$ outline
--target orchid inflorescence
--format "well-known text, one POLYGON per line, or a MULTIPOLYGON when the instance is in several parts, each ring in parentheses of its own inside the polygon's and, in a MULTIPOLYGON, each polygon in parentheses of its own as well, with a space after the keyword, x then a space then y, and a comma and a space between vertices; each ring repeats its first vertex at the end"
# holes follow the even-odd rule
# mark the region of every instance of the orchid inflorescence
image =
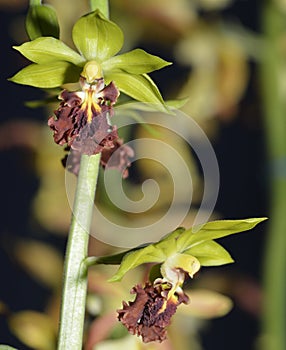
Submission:
MULTIPOLYGON (((32 40, 14 48, 32 62, 9 80, 13 82, 45 89, 60 87, 62 91, 59 96, 60 104, 48 121, 48 125, 53 131, 54 140, 57 144, 65 146, 70 153, 68 162, 64 161, 67 168, 75 174, 79 173, 81 155, 91 156, 101 154, 100 164, 105 168, 118 168, 127 178, 131 159, 135 152, 125 144, 118 134, 117 128, 112 122, 114 107, 118 100, 120 92, 138 101, 155 104, 160 111, 169 111, 157 87, 147 73, 168 66, 169 62, 138 49, 126 53, 118 54, 123 45, 123 33, 117 25, 105 17, 98 9, 80 18, 75 24, 72 31, 73 42, 78 52, 70 48, 58 38, 58 30, 51 30, 42 34, 38 31, 29 31, 32 40), (76 83, 78 87, 70 91, 70 83, 76 83)), ((157 272, 150 275, 144 285, 136 284, 130 292, 136 295, 135 300, 128 303, 124 302, 122 309, 118 310, 118 318, 130 333, 140 336, 144 342, 157 341, 162 342, 166 337, 167 327, 180 304, 189 302, 189 298, 183 289, 185 280, 198 272, 201 266, 215 266, 234 262, 230 255, 215 239, 251 229, 266 218, 214 221, 187 230, 179 228, 170 233, 157 242, 134 248, 116 255, 92 258, 92 264, 120 264, 119 269, 110 281, 119 281, 130 270, 142 264, 153 264, 157 272)), ((50 16, 53 21, 56 17, 50 16)))

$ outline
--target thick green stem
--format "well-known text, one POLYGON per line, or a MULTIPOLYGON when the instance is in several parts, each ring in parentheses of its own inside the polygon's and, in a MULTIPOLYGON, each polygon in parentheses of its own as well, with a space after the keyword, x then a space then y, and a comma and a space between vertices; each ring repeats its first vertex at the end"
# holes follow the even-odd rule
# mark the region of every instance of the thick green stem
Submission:
POLYGON ((271 197, 271 205, 268 238, 266 246, 264 273, 264 297, 263 330, 264 338, 263 349, 272 350, 286 350, 286 301, 285 297, 286 293, 286 256, 285 252, 286 242, 286 138, 286 99, 281 88, 282 76, 285 69, 285 56, 283 50, 282 41, 285 35, 285 16, 276 7, 274 1, 267 1, 262 13, 262 23, 264 32, 265 42, 263 61, 261 65, 262 92, 265 121, 265 130, 268 146, 268 154, 270 167, 271 185, 270 189, 271 197))
POLYGON ((100 9, 100 10, 106 18, 109 18, 109 1, 107 0, 90 0, 90 6, 92 11, 97 10, 95 9, 100 9))
POLYGON ((98 173, 99 168, 100 154, 91 156, 83 155, 81 161, 73 210, 72 219, 68 240, 65 260, 63 292, 61 311, 58 350, 78 350, 82 349, 82 340, 85 310, 87 283, 87 269, 84 262, 87 257, 87 252, 89 237, 89 231, 91 220, 98 173))

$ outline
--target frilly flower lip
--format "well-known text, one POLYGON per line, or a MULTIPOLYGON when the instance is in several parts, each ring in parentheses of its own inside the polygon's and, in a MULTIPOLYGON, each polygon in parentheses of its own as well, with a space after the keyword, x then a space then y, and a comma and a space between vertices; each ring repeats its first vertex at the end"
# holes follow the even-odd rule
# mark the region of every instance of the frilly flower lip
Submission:
POLYGON ((172 317, 181 303, 189 303, 189 298, 184 292, 182 288, 186 275, 192 276, 200 269, 200 263, 195 257, 182 254, 176 254, 169 257, 160 267, 160 271, 162 278, 156 278, 152 284, 148 282, 143 289, 139 284, 130 291, 137 296, 134 301, 129 303, 123 302, 123 309, 118 310, 118 318, 131 334, 135 334, 142 337, 143 342, 147 342, 156 341, 161 342, 166 339, 167 332, 166 328, 170 323, 172 317))
POLYGON ((130 292, 137 295, 134 301, 129 303, 123 302, 123 308, 118 311, 118 318, 131 334, 143 337, 142 338, 143 342, 149 342, 154 341, 161 342, 166 339, 167 332, 166 327, 170 324, 171 318, 177 310, 177 306, 183 303, 187 304, 189 300, 188 296, 182 291, 182 289, 174 291, 173 286, 169 283, 160 280, 154 282, 153 285, 149 282, 143 287, 140 285, 136 285, 130 292))
POLYGON ((130 166, 130 159, 134 154, 131 148, 123 145, 123 141, 119 138, 116 126, 112 125, 110 120, 114 113, 113 106, 116 102, 119 95, 119 91, 113 82, 106 86, 103 78, 95 79, 92 83, 88 82, 86 78, 81 77, 80 82, 82 87, 82 91, 71 92, 64 90, 59 97, 62 100, 58 109, 54 112, 55 116, 49 117, 48 124, 54 132, 54 141, 60 145, 66 145, 71 152, 69 158, 67 168, 74 173, 78 173, 80 157, 81 154, 92 155, 102 152, 102 158, 101 163, 104 168, 109 168, 109 159, 113 154, 111 168, 117 168, 123 173, 123 177, 128 177, 128 172, 127 167, 130 166))
POLYGON ((111 126, 108 118, 112 115, 112 105, 116 102, 119 95, 119 92, 112 81, 108 86, 105 86, 103 78, 99 79, 95 85, 85 84, 85 79, 81 77, 82 87, 83 85, 82 91, 70 92, 64 90, 59 97, 62 101, 59 107, 55 112, 56 120, 53 116, 48 119, 48 124, 54 132, 54 141, 61 145, 66 144, 73 148, 78 148, 78 146, 73 146, 73 143, 76 138, 82 139, 87 137, 88 135, 95 134, 97 140, 101 141, 110 133, 116 131, 111 126))

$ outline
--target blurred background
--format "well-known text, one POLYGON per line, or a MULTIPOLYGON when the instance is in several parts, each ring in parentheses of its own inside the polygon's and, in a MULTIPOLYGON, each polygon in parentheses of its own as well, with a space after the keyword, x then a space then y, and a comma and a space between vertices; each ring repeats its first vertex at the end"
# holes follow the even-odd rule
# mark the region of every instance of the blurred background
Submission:
MULTIPOLYGON (((230 266, 203 269, 189 286, 221 293, 232 299, 234 306, 226 316, 215 318, 220 314, 188 315, 188 322, 180 316, 175 320, 168 344, 157 347, 153 345, 143 346, 138 342, 134 343, 115 325, 112 311, 121 306, 121 300, 130 298, 128 292, 136 282, 137 274, 125 282, 120 293, 105 283, 106 275, 113 272, 105 269, 91 270, 90 277, 85 349, 118 349, 122 347, 134 349, 234 349, 266 349, 285 350, 285 332, 285 223, 286 167, 285 159, 286 35, 286 0, 255 1, 239 0, 110 0, 111 17, 122 29, 125 35, 124 51, 139 47, 174 63, 170 67, 151 74, 166 99, 189 98, 181 110, 194 118, 210 139, 218 160, 220 172, 220 188, 213 218, 237 219, 249 217, 270 216, 269 223, 261 225, 250 233, 223 239, 221 243, 229 250, 236 262, 230 266), (105 336, 100 341, 93 335, 97 329, 105 336), (176 330, 183 335, 177 339, 176 330)), ((22 349, 55 349, 55 338, 60 298, 62 265, 70 217, 70 208, 66 199, 64 179, 65 174, 59 160, 63 157, 63 149, 53 143, 52 134, 47 125, 47 118, 52 114, 57 104, 29 108, 26 103, 46 98, 46 93, 11 83, 6 80, 27 63, 12 47, 27 40, 24 23, 29 1, 19 0, 0 0, 1 52, 1 84, 2 100, 0 128, 1 188, 0 260, 0 342, 22 349)), ((131 167, 128 182, 135 197, 141 182, 152 176, 162 184, 162 196, 151 215, 159 215, 166 205, 170 180, 157 168, 143 161, 131 167)), ((47 2, 56 8, 63 29, 61 36, 67 44, 72 45, 70 31, 77 18, 89 10, 87 1, 53 0, 47 2)), ((199 206, 203 185, 199 163, 191 151, 182 145, 181 149, 193 174, 194 202, 187 222, 191 224, 193 216, 199 206)), ((90 254, 102 254, 113 252, 112 248, 91 237, 90 254)), ((126 213, 115 212, 123 220, 135 220, 126 213)), ((132 130, 133 136, 145 134, 146 130, 132 130)), ((102 206, 108 208, 109 202, 104 200, 102 206)))

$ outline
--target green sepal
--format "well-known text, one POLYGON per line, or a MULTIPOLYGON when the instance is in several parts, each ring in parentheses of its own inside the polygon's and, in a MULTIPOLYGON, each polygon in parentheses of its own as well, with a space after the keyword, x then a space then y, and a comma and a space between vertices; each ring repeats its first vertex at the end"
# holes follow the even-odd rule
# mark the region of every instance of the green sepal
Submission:
POLYGON ((160 248, 153 244, 152 244, 144 248, 130 252, 123 257, 121 264, 118 270, 114 276, 108 282, 113 282, 120 281, 125 274, 130 270, 140 265, 147 263, 159 263, 163 262, 166 258, 166 256, 160 248))
POLYGON ((121 264, 118 270, 114 276, 109 280, 111 282, 120 281, 125 274, 130 270, 142 264, 147 263, 161 263, 165 261, 171 255, 176 253, 176 239, 184 230, 183 228, 179 228, 173 232, 172 232, 159 241, 159 242, 147 245, 146 247, 134 250, 128 251, 128 253, 123 256, 121 264))
POLYGON ((35 63, 41 64, 45 64, 58 61, 66 61, 72 63, 76 65, 84 65, 85 59, 61 41, 55 38, 51 37, 41 37, 32 41, 24 43, 20 46, 13 46, 13 48, 20 52, 24 56, 31 61, 35 63))
POLYGON ((105 256, 93 257, 89 257, 85 260, 87 260, 87 266, 99 264, 112 265, 116 265, 120 264, 124 257, 126 255, 131 252, 141 249, 149 245, 147 243, 125 251, 115 254, 105 256))
POLYGON ((95 60, 101 63, 117 53, 122 47, 124 38, 121 29, 114 23, 105 18, 103 14, 98 9, 80 18, 74 25, 72 32, 73 41, 79 52, 88 60, 95 60))
POLYGON ((104 76, 107 83, 114 81, 118 89, 127 95, 138 101, 143 102, 149 103, 153 104, 155 109, 165 112, 169 112, 169 111, 156 85, 152 80, 147 74, 142 75, 128 74, 130 73, 112 71, 105 73, 104 71, 104 76))
POLYGON ((33 40, 39 37, 46 36, 51 36, 55 38, 59 38, 59 26, 57 17, 56 12, 52 6, 48 5, 30 5, 26 19, 26 31, 30 39, 33 40))
POLYGON ((80 74, 82 69, 68 62, 59 61, 51 64, 33 64, 29 65, 21 70, 8 80, 19 84, 28 85, 40 88, 52 88, 60 86, 67 83, 73 83, 78 82, 80 74))
POLYGON ((1 344, 0 344, 0 350, 18 350, 15 348, 7 345, 1 344))
POLYGON ((195 226, 187 230, 178 238, 177 242, 177 246, 179 251, 184 251, 190 248, 195 245, 211 240, 220 238, 237 233, 243 232, 249 230, 253 228, 259 223, 266 220, 268 218, 249 218, 251 219, 231 220, 221 220, 209 222, 205 224, 201 225, 195 226))
POLYGON ((103 63, 102 66, 103 70, 109 70, 107 71, 116 70, 121 70, 128 73, 133 74, 140 74, 149 73, 153 71, 158 70, 162 68, 172 64, 172 63, 166 61, 157 56, 152 55, 148 53, 141 49, 136 49, 129 52, 119 55, 112 57, 108 60, 103 63))
POLYGON ((234 262, 231 256, 226 249, 225 249, 218 243, 214 241, 210 240, 194 246, 183 252, 196 257, 199 261, 202 266, 217 266, 226 264, 234 262))

